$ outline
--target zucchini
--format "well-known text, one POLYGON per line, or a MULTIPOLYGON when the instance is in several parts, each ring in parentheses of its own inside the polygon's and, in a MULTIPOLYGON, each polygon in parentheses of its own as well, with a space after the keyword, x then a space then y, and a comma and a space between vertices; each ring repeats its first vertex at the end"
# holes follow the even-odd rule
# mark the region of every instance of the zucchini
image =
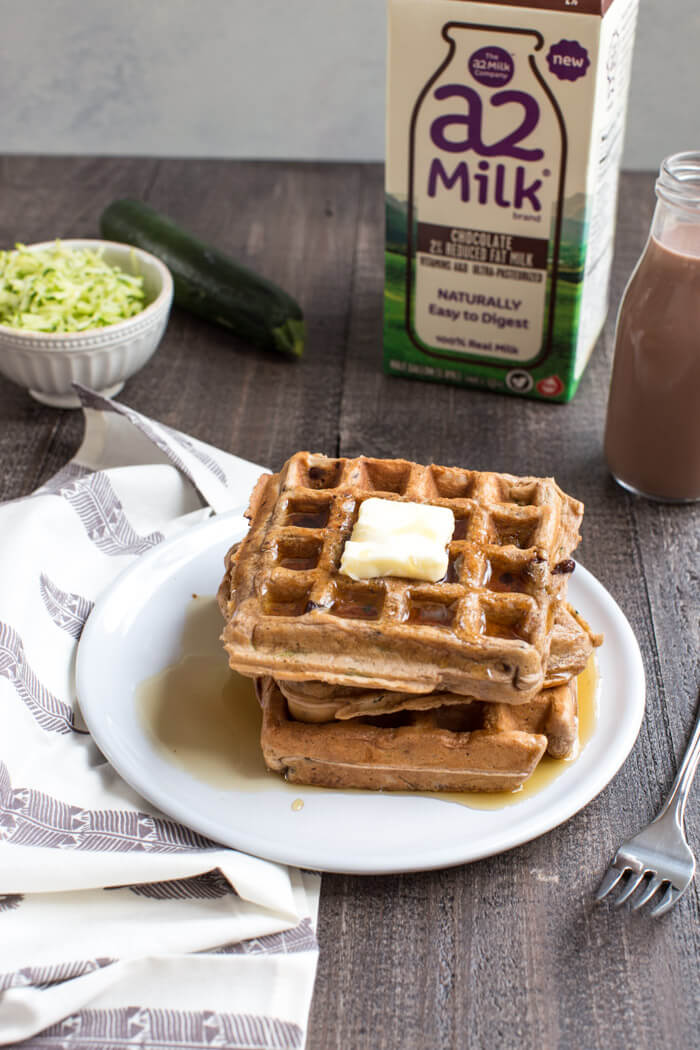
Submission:
POLYGON ((153 254, 168 266, 174 281, 174 303, 188 311, 228 327, 243 339, 260 348, 276 350, 296 358, 300 357, 304 347, 305 327, 301 308, 293 298, 273 283, 237 263, 214 247, 200 241, 167 217, 140 200, 122 199, 112 203, 103 211, 100 222, 101 235, 106 239, 134 245, 153 254))

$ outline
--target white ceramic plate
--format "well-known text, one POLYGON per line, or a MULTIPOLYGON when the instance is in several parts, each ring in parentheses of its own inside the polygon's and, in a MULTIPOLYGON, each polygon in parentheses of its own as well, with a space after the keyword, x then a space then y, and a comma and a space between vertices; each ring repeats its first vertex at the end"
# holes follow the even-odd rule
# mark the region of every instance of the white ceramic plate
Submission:
POLYGON ((77 689, 83 715, 100 749, 126 781, 165 813, 217 841, 265 859, 326 871, 370 874, 441 868, 492 855, 533 839, 564 822, 594 798, 617 772, 635 743, 644 710, 644 672, 637 642, 623 613, 602 585, 579 564, 569 584, 570 600, 606 639, 597 656, 600 676, 599 713, 593 733, 577 759, 537 793, 496 810, 475 809, 430 797, 353 791, 346 792, 280 785, 262 790, 226 790, 173 762, 145 727, 135 699, 141 682, 178 660, 181 635, 193 593, 214 595, 222 577, 224 552, 247 531, 247 521, 236 515, 222 515, 177 536, 145 555, 113 584, 96 606, 85 627, 78 652, 77 689), (294 813, 289 802, 299 796, 305 805, 294 813))

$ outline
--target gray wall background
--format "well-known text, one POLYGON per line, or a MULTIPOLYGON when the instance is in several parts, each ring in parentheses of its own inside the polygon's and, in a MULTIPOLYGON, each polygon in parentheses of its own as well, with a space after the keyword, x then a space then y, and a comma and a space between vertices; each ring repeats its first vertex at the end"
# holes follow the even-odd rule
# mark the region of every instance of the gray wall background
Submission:
MULTIPOLYGON (((109 154, 341 160, 381 160, 384 154, 385 0, 195 0, 0 0, 0 153, 109 154)), ((700 3, 696 0, 641 0, 624 157, 626 169, 654 169, 667 153, 700 147, 700 3)))

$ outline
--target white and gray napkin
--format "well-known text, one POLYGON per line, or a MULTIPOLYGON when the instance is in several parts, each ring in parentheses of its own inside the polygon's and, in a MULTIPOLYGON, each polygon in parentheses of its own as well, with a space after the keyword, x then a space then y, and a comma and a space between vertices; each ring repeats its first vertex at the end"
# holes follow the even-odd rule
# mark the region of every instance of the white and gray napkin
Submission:
POLYGON ((74 664, 83 624, 101 593, 125 567, 168 537, 206 519, 214 511, 244 510, 253 484, 264 469, 187 436, 84 389, 85 436, 78 454, 36 493, 0 507, 0 1044, 35 1050, 127 1050, 131 1047, 193 1048, 210 1047, 293 1050, 304 1046, 318 953, 315 930, 320 884, 319 876, 263 861, 211 842, 154 809, 124 783, 99 752, 82 723, 75 695, 74 664))

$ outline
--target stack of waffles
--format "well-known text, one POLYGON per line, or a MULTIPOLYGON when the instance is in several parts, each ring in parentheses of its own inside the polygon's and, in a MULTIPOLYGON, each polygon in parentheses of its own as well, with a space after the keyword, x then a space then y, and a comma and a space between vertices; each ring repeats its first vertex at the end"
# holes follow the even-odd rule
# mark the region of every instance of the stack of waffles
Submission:
POLYGON ((300 451, 276 474, 261 477, 251 497, 248 536, 229 551, 218 599, 226 622, 222 638, 232 669, 254 678, 263 714, 261 744, 266 764, 292 782, 343 788, 438 791, 511 791, 523 785, 546 752, 560 759, 573 753, 578 735, 576 679, 600 640, 566 602, 566 590, 583 512, 582 504, 563 493, 552 479, 521 477, 388 459, 334 459, 300 451), (341 557, 363 501, 370 497, 449 507, 455 518, 446 576, 436 584, 389 576, 357 581, 340 572, 341 557))

